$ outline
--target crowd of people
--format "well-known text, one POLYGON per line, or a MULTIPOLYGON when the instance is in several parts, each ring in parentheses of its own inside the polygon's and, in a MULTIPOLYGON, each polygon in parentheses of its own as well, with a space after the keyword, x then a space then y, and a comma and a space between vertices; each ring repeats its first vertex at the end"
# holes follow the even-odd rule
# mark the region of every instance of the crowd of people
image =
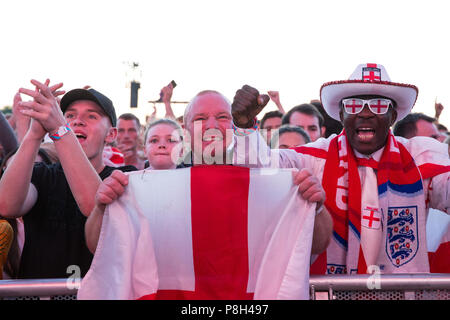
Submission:
POLYGON ((284 110, 277 90, 262 94, 248 84, 237 90, 232 102, 219 92, 210 90, 199 92, 188 104, 182 117, 176 118, 169 103, 174 89, 171 83, 160 91, 167 115, 160 120, 153 114, 144 126, 133 113, 124 113, 117 118, 113 102, 101 92, 89 87, 63 91, 61 83, 50 85, 50 81, 31 80, 32 89, 21 88, 14 97, 11 118, 0 113, 0 142, 2 149, 2 165, 0 184, 0 279, 66 278, 68 266, 79 265, 81 278, 88 272, 98 244, 105 208, 123 194, 128 182, 127 172, 139 170, 169 170, 200 165, 219 165, 223 164, 262 168, 296 168, 293 181, 301 198, 317 204, 311 252, 311 274, 368 273, 368 267, 375 265, 384 273, 427 272, 450 272, 450 249, 443 243, 440 259, 430 256, 423 239, 427 238, 425 227, 430 207, 450 214, 450 133, 438 119, 444 106, 436 102, 434 117, 412 112, 418 93, 416 86, 392 82, 383 65, 363 64, 358 66, 349 79, 325 83, 320 90, 320 98, 284 110), (277 107, 278 111, 262 112, 270 99, 277 107), (241 141, 249 143, 247 148, 239 149, 241 141), (31 101, 22 101, 21 95, 31 97, 31 101))

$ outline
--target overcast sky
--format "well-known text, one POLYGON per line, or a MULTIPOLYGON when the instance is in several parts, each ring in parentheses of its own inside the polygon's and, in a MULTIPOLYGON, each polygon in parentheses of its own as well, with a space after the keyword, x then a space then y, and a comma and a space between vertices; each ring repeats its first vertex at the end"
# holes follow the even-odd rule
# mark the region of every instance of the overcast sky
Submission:
MULTIPOLYGON (((2 3, 0 7, 1 53, 0 65, 1 75, 0 106, 11 105, 13 96, 19 87, 30 87, 29 80, 35 78, 42 81, 48 77, 54 82, 64 82, 65 90, 90 85, 109 96, 113 101, 119 114, 129 111, 128 62, 139 62, 140 75, 139 108, 132 110, 142 119, 153 110, 147 101, 157 99, 161 88, 173 79, 179 84, 174 91, 173 100, 190 100, 199 90, 216 89, 232 100, 235 91, 245 84, 250 84, 261 91, 278 90, 285 109, 319 98, 320 86, 327 81, 347 79, 358 64, 367 62, 383 64, 393 81, 413 84, 419 87, 419 96, 414 110, 434 116, 434 99, 445 104, 441 122, 450 127, 450 88, 449 39, 450 23, 446 1, 360 1, 331 0, 297 1, 193 0, 185 1, 93 0, 61 1, 45 0, 35 1, 15 0, 2 3)), ((173 105, 176 116, 183 113, 182 106, 173 105)), ((272 102, 267 106, 267 112, 276 108, 272 102)), ((158 109, 158 116, 164 116, 162 104, 158 109)))

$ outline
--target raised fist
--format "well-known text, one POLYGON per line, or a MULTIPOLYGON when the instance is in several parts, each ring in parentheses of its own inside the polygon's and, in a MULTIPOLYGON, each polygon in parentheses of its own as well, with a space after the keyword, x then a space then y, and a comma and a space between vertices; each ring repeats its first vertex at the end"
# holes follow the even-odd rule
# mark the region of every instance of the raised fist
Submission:
POLYGON ((242 88, 237 91, 233 100, 232 107, 232 114, 234 123, 237 127, 244 128, 249 128, 253 126, 254 120, 256 117, 266 105, 270 99, 267 94, 260 95, 258 90, 245 84, 242 88))

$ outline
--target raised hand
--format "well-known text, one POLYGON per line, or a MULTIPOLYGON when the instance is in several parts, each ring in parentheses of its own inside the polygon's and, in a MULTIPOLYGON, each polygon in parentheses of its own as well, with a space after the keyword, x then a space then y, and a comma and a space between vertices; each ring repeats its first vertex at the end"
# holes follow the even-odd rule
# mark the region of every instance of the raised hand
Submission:
POLYGON ((435 104, 435 118, 438 119, 442 112, 444 108, 444 106, 440 103, 437 102, 437 98, 436 97, 435 104))
POLYGON ((277 106, 279 111, 283 114, 285 114, 285 111, 282 105, 280 100, 280 96, 278 91, 268 91, 270 98, 277 106))
POLYGON ((241 128, 249 128, 253 126, 255 118, 267 104, 270 99, 268 95, 264 94, 260 95, 258 90, 245 84, 242 88, 237 91, 233 100, 232 107, 232 112, 233 120, 235 125, 241 128))
MULTIPOLYGON (((65 94, 65 90, 57 90, 60 89, 63 85, 63 83, 59 83, 50 87, 49 88, 55 98, 57 99, 59 105, 61 98, 59 97, 65 94)), ((46 84, 48 87, 49 81, 49 80, 46 80, 46 84)))
POLYGON ((277 91, 269 91, 267 92, 270 98, 274 103, 278 105, 280 103, 280 99, 279 92, 277 91))
POLYGON ((162 95, 162 101, 165 103, 170 103, 173 92, 173 88, 172 84, 168 84, 170 85, 164 87, 161 89, 162 95))
POLYGON ((59 83, 50 87, 48 86, 50 81, 46 80, 44 84, 36 80, 31 80, 31 83, 35 86, 35 90, 22 88, 18 91, 33 98, 33 101, 21 102, 19 104, 22 109, 21 113, 26 115, 38 121, 46 131, 50 133, 55 132, 58 128, 66 123, 64 116, 59 106, 59 96, 65 93, 63 90, 59 90, 63 84, 59 83))

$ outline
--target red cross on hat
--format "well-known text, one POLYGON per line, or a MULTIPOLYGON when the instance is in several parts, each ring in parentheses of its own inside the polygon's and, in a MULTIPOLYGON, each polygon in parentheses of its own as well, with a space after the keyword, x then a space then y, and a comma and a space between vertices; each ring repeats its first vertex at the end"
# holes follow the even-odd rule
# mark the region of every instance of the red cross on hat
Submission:
MULTIPOLYGON (((320 92, 320 98, 326 112, 334 119, 340 121, 340 104, 343 99, 363 95, 382 96, 390 99, 396 102, 397 122, 410 113, 416 101, 418 93, 417 86, 401 83, 391 81, 383 65, 371 63, 359 64, 347 81, 343 80, 327 82, 322 85, 320 92)), ((384 107, 382 104, 380 108, 384 107)))

